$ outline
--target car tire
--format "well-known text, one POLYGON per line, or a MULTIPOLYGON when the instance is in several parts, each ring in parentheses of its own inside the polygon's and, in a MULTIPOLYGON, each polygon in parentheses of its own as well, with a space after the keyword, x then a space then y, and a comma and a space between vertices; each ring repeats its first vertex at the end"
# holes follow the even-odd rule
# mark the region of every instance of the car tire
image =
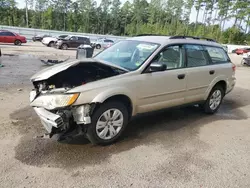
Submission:
POLYGON ((66 44, 62 44, 61 47, 62 50, 67 50, 68 49, 68 45, 66 44))
POLYGON ((19 40, 15 40, 14 45, 16 45, 20 46, 22 42, 19 40))
POLYGON ((92 144, 97 145, 107 145, 115 142, 121 135, 128 123, 129 115, 128 116, 128 111, 126 107, 123 103, 116 101, 111 101, 102 104, 95 110, 91 118, 92 120, 91 124, 87 126, 86 136, 92 144), (118 115, 119 113, 119 116, 113 120, 111 119, 114 118, 114 114, 118 115), (116 126, 118 121, 120 126, 116 126), (104 117, 108 117, 108 121, 106 118, 104 117))
POLYGON ((218 85, 216 85, 211 91, 207 99, 204 104, 200 105, 200 106, 204 111, 205 113, 209 114, 213 114, 217 112, 222 102, 223 98, 225 94, 225 92, 222 86, 218 85))
POLYGON ((239 55, 241 54, 237 53, 235 54, 239 55))
POLYGON ((52 47, 56 44, 52 41, 50 43, 49 41, 48 47, 52 47))
POLYGON ((99 45, 98 43, 96 46, 96 49, 100 49, 101 47, 100 43, 99 45))

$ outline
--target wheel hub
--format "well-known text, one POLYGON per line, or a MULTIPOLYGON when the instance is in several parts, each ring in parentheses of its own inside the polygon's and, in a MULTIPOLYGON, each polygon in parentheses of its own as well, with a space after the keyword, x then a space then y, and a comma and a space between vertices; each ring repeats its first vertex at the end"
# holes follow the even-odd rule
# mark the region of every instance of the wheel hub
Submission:
POLYGON ((221 91, 219 90, 215 90, 211 96, 210 98, 209 105, 212 110, 214 110, 220 105, 222 97, 221 91))
POLYGON ((105 140, 108 140, 113 138, 120 132, 123 125, 124 120, 122 112, 118 109, 110 109, 106 111, 101 115, 96 124, 96 132, 98 137, 105 140))

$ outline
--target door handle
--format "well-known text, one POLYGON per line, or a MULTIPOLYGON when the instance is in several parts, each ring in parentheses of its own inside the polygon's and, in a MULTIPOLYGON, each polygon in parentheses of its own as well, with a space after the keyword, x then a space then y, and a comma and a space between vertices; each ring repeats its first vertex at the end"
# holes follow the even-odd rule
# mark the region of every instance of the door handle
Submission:
POLYGON ((216 72, 214 70, 210 70, 209 73, 211 75, 212 75, 216 72))
POLYGON ((176 77, 178 77, 178 79, 184 79, 185 78, 185 74, 180 74, 176 77))

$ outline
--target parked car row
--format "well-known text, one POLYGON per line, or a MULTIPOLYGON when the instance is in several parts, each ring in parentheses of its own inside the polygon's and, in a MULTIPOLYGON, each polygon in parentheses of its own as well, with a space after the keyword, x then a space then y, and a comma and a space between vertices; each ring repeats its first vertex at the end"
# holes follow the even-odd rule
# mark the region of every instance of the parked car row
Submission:
POLYGON ((232 53, 236 53, 238 55, 244 55, 242 54, 250 52, 250 48, 238 48, 240 49, 236 49, 232 51, 232 53))
POLYGON ((41 42, 45 45, 49 47, 51 47, 53 46, 59 49, 67 50, 69 48, 76 48, 80 46, 81 45, 85 45, 83 44, 89 45, 93 48, 100 49, 102 48, 105 49, 109 47, 115 42, 109 39, 102 38, 97 40, 94 40, 90 41, 90 38, 87 36, 73 35, 62 35, 58 37, 45 37, 41 42))
POLYGON ((49 47, 51 47, 55 46, 56 42, 59 40, 66 38, 68 35, 61 35, 57 37, 54 37, 50 36, 52 37, 47 37, 43 38, 41 42, 45 45, 49 47))
POLYGON ((104 48, 104 49, 109 47, 114 44, 114 41, 109 39, 104 38, 100 38, 96 40, 93 40, 91 41, 92 47, 96 47, 94 48, 99 49, 104 48))
MULTIPOLYGON (((49 47, 56 47, 56 48, 65 50, 69 48, 76 48, 83 44, 89 45, 93 48, 100 49, 102 48, 105 49, 113 45, 114 41, 109 39, 103 38, 98 38, 100 39, 90 41, 90 39, 88 36, 72 35, 61 35, 57 37, 54 37, 50 35, 44 34, 46 35, 37 35, 33 37, 32 38, 33 41, 39 41, 43 44, 49 47)), ((20 45, 27 42, 26 37, 20 35, 16 33, 5 30, 0 30, 0 42, 3 43, 12 43, 16 45, 20 45)))

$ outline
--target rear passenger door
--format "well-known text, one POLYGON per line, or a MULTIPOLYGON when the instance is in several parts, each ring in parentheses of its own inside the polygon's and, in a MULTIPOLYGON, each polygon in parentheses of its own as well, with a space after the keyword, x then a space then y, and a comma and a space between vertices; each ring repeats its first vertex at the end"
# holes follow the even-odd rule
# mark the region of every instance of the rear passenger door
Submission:
POLYGON ((215 77, 215 68, 210 66, 210 62, 209 57, 207 51, 202 47, 204 46, 193 44, 187 44, 185 45, 184 45, 186 56, 186 62, 187 70, 186 68, 187 80, 187 90, 185 99, 185 103, 189 103, 204 100, 206 92, 209 87, 210 83, 212 82, 215 77))
POLYGON ((16 36, 11 32, 5 32, 6 38, 5 37, 5 42, 10 43, 14 43, 16 38, 16 36))
POLYGON ((79 43, 78 45, 78 37, 72 36, 70 39, 69 43, 69 47, 75 48, 78 47, 79 43))
POLYGON ((78 37, 78 46, 77 47, 83 44, 90 44, 87 42, 87 38, 85 37, 78 37))
POLYGON ((4 32, 0 32, 0 42, 3 43, 5 42, 4 36, 4 32))

